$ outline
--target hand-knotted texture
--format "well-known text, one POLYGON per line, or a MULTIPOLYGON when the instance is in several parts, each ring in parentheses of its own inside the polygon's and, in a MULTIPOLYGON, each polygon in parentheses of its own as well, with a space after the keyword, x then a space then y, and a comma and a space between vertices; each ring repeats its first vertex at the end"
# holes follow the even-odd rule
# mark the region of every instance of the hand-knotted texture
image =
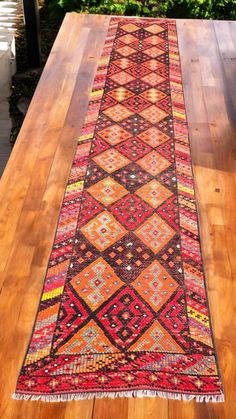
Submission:
POLYGON ((15 398, 55 401, 104 396, 157 395, 164 397, 188 400, 223 401, 223 395, 212 337, 201 256, 190 152, 181 80, 181 74, 175 21, 154 19, 112 18, 94 83, 86 119, 71 170, 60 214, 59 222, 32 337, 18 381, 15 398))

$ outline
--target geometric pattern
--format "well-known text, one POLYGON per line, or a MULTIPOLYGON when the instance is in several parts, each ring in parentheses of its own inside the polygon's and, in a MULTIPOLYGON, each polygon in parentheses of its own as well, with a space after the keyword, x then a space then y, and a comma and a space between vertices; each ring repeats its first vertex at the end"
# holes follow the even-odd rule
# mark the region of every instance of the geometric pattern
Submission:
POLYGON ((91 195, 104 205, 108 206, 116 201, 128 193, 128 191, 121 185, 112 178, 109 176, 104 179, 89 188, 88 191, 91 195))
POLYGON ((145 244, 149 246, 154 253, 156 253, 164 247, 171 239, 175 233, 173 229, 160 218, 157 214, 154 214, 143 223, 135 232, 135 233, 145 244))
POLYGON ((117 276, 114 271, 108 263, 102 258, 98 258, 70 281, 70 283, 77 294, 81 296, 86 304, 92 309, 95 309, 99 306, 106 296, 109 297, 110 294, 115 292, 123 283, 117 276))
POLYGON ((159 174, 172 164, 171 163, 170 161, 169 161, 154 150, 153 150, 142 158, 137 161, 138 164, 145 170, 153 176, 155 176, 159 174))
POLYGON ((108 395, 158 394, 174 398, 222 401, 223 396, 212 335, 201 254, 188 134, 182 86, 175 20, 112 17, 110 22, 104 48, 95 77, 91 96, 65 192, 34 329, 17 385, 16 398, 32 398, 52 401, 108 395))
POLYGON ((141 198, 154 208, 156 208, 165 201, 172 195, 172 192, 159 183, 157 180, 154 179, 148 183, 137 190, 136 193, 141 198))
POLYGON ((109 212, 105 211, 99 214, 81 228, 81 230, 84 235, 98 250, 103 251, 124 235, 126 231, 115 219, 109 212))

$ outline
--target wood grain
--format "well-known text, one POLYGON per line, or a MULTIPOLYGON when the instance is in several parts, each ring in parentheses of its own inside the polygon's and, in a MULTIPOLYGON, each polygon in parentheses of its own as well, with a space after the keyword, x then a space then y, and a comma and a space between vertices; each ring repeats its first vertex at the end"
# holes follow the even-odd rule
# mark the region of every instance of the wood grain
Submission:
POLYGON ((56 404, 37 402, 14 401, 10 397, 14 390, 17 377, 31 332, 55 231, 61 203, 72 160, 85 115, 93 79, 109 22, 110 17, 70 14, 66 17, 45 68, 18 139, 0 183, 0 243, 1 253, 0 264, 1 280, 0 317, 3 325, 0 340, 1 352, 0 356, 1 376, 0 384, 1 400, 0 417, 6 419, 18 418, 31 419, 55 418, 60 419, 147 419, 155 418, 162 419, 230 419, 236 417, 236 402, 235 391, 236 375, 235 358, 236 354, 235 297, 236 260, 235 256, 236 240, 236 147, 235 143, 236 121, 236 22, 222 22, 183 20, 177 22, 185 98, 192 154, 203 254, 215 340, 227 399, 224 404, 202 404, 173 401, 156 398, 87 400, 56 404))

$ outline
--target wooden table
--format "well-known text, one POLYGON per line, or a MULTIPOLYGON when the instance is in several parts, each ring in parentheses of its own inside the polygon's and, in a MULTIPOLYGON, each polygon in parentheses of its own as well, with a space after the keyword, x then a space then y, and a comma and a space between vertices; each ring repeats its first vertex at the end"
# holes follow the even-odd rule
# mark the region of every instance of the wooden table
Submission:
POLYGON ((2 293, 0 303, 1 335, 1 380, 1 419, 39 419, 61 418, 82 419, 203 419, 207 418, 232 419, 236 417, 236 388, 236 309, 235 283, 236 277, 236 177, 236 22, 222 22, 187 20, 179 20, 177 24, 190 138, 191 144, 204 259, 213 325, 220 365, 225 387, 226 400, 224 404, 207 404, 172 401, 156 398, 76 401, 59 404, 46 404, 39 402, 14 401, 9 397, 14 390, 17 377, 31 332, 56 227, 58 215, 69 171, 84 118, 98 58, 101 52, 110 17, 68 14, 64 21, 36 91, 17 141, 0 184, 0 264, 2 293))

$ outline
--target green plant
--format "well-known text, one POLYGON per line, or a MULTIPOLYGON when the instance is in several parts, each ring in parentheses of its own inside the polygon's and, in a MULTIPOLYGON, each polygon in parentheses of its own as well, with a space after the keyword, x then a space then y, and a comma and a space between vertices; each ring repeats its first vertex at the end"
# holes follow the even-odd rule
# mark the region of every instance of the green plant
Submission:
POLYGON ((236 0, 163 0, 165 1, 157 0, 100 0, 46 0, 50 14, 54 18, 58 16, 61 17, 64 13, 73 11, 85 13, 91 13, 138 16, 161 16, 181 18, 194 18, 217 19, 236 19, 236 0))

